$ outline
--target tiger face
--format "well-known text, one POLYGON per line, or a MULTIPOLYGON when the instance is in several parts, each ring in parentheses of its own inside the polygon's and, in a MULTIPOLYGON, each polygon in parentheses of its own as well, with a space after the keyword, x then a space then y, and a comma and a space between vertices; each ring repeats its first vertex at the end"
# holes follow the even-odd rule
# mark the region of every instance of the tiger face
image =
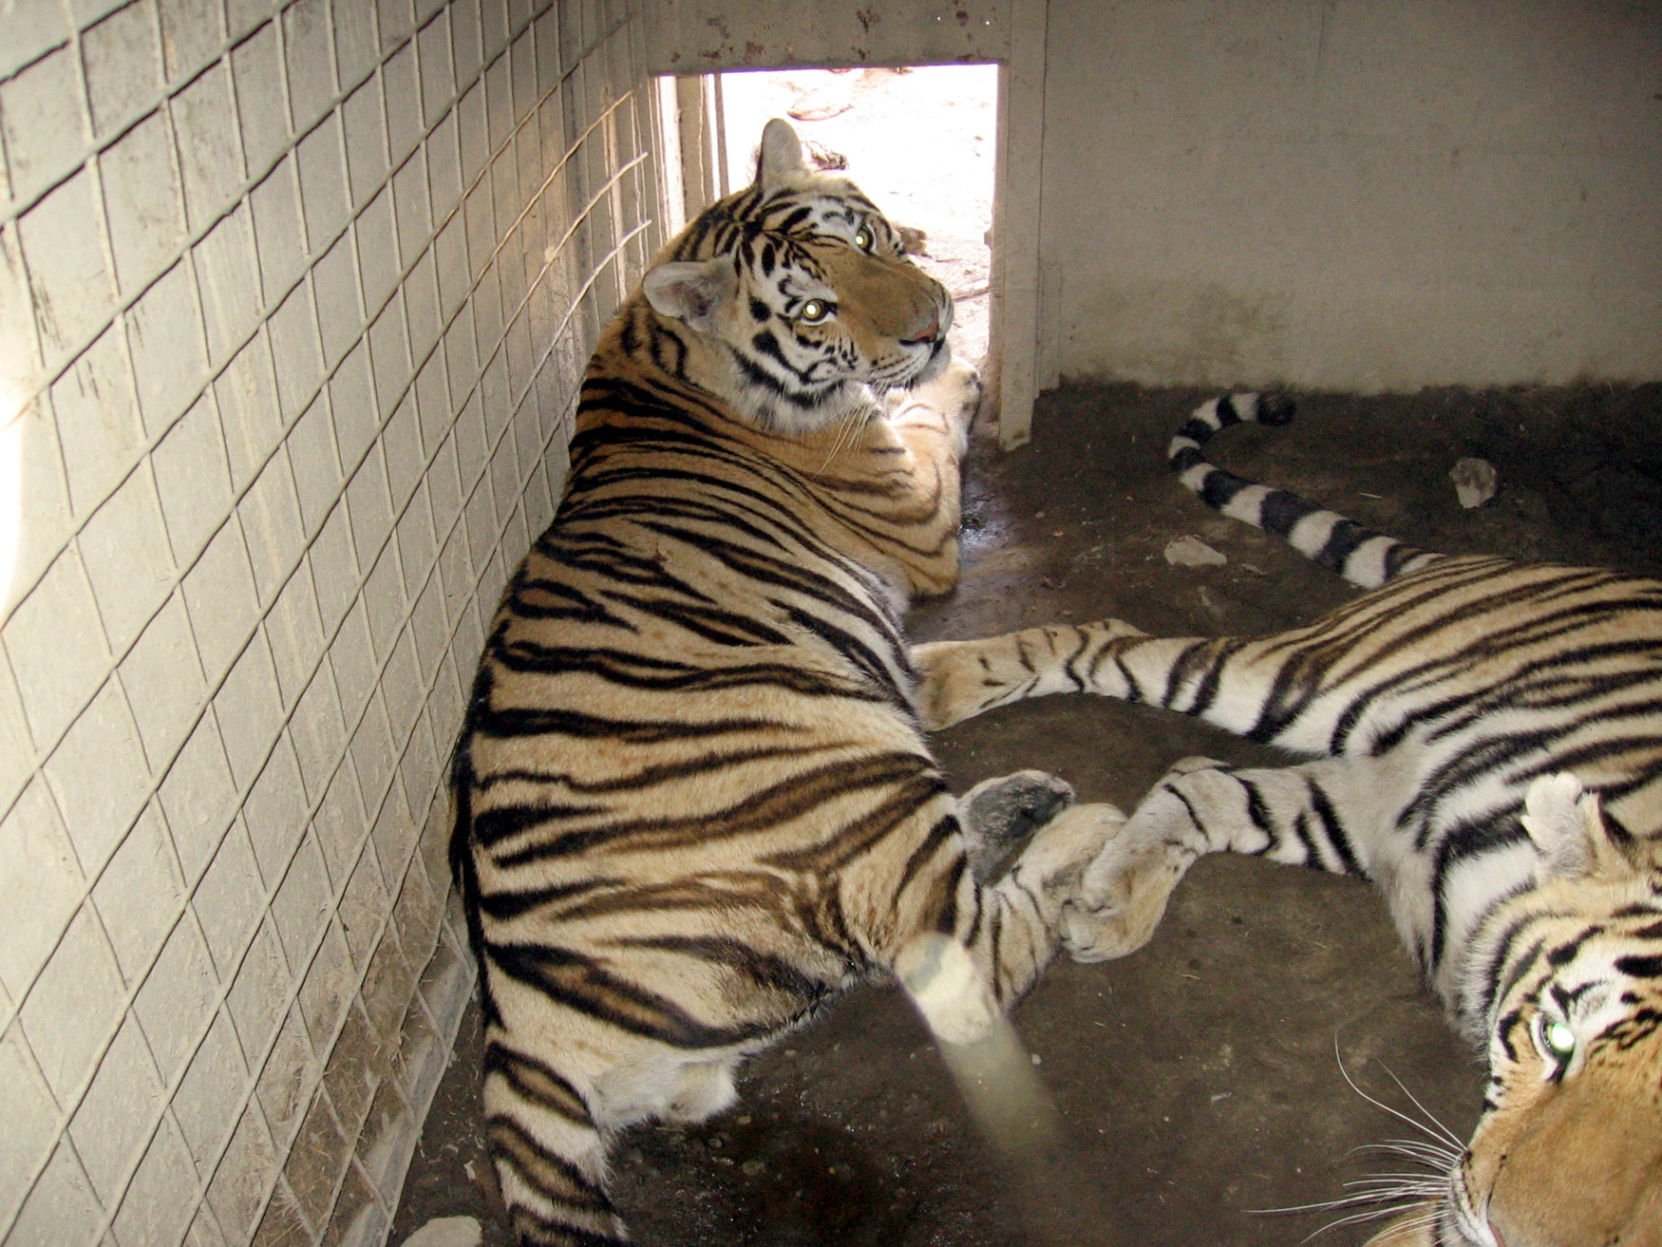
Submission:
POLYGON ((1495 996, 1486 1009, 1489 1074, 1482 1116, 1468 1146, 1450 1170, 1442 1197, 1372 1240, 1379 1247, 1662 1247, 1662 852, 1654 841, 1613 838, 1599 814, 1597 800, 1574 787, 1564 814, 1544 815, 1536 785, 1524 823, 1542 854, 1542 883, 1499 907, 1472 961, 1469 990, 1495 996))
POLYGON ((850 181, 817 173, 805 166, 799 142, 787 123, 775 120, 765 129, 755 185, 708 208, 686 233, 671 257, 648 272, 642 290, 662 329, 676 334, 688 353, 681 371, 755 424, 789 435, 813 432, 872 408, 870 392, 909 387, 934 377, 948 363, 952 302, 944 287, 905 258, 898 233, 850 181))

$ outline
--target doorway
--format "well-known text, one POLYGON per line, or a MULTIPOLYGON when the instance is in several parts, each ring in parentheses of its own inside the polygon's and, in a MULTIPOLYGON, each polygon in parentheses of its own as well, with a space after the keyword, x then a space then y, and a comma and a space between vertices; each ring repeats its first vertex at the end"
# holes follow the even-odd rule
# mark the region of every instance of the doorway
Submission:
POLYGON ((1006 450, 1029 441, 1034 400, 1040 388, 1055 381, 1054 359, 1041 348, 1037 330, 1042 282, 1039 254, 1043 144, 1030 137, 1042 132, 1044 23, 1024 23, 1005 60, 837 69, 735 70, 659 78, 657 98, 666 188, 681 188, 669 196, 667 230, 671 235, 708 202, 748 179, 761 129, 772 115, 790 118, 803 138, 832 161, 846 156, 848 173, 895 223, 921 230, 919 261, 957 296, 958 351, 980 364, 985 388, 984 416, 1006 450))

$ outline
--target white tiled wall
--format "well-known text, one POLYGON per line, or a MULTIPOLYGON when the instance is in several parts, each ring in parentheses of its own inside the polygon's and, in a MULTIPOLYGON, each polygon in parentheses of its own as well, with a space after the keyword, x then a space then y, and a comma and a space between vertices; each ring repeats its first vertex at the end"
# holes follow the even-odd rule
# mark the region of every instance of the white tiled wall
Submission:
POLYGON ((0 1238, 9 1244, 378 1242, 472 977, 446 899, 444 765, 488 616, 508 570, 553 511, 578 375, 600 325, 659 241, 652 101, 639 70, 640 0, 131 0, 0 0, 0 1106, 0 1238))

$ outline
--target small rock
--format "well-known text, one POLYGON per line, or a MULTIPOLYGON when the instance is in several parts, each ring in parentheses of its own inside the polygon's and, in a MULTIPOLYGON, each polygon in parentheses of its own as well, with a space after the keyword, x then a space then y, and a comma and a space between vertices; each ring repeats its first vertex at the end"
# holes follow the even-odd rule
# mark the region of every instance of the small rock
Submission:
POLYGON ((1497 472, 1493 465, 1484 460, 1475 458, 1462 458, 1456 462, 1449 474, 1455 485, 1460 505, 1466 509, 1473 509, 1481 506, 1495 495, 1497 488, 1497 472))
POLYGON ((453 1216, 431 1219, 405 1240, 404 1247, 478 1247, 482 1240, 482 1230, 479 1222, 471 1216, 453 1216))
POLYGON ((1178 566, 1217 566, 1227 563, 1226 556, 1192 535, 1186 535, 1172 541, 1165 547, 1164 556, 1168 563, 1178 566))
POLYGON ((802 143, 805 156, 812 166, 823 171, 845 170, 848 166, 847 156, 814 139, 804 139, 802 143))

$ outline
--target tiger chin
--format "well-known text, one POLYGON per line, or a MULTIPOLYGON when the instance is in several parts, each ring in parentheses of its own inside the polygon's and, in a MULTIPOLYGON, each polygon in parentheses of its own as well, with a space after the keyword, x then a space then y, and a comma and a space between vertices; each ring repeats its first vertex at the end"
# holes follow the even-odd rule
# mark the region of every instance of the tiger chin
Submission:
POLYGON ((661 254, 603 334, 584 378, 559 511, 513 574, 490 626, 450 771, 456 811, 450 851, 480 972, 486 1137, 508 1221, 521 1245, 599 1247, 632 1241, 607 1188, 608 1154, 621 1133, 639 1121, 700 1122, 735 1103, 737 1068, 858 982, 899 982, 943 1043, 970 1043, 987 1032, 1061 950, 1061 910, 1123 816, 1111 806, 1082 804, 1055 778, 1023 772, 953 796, 923 737, 901 614, 911 595, 947 591, 957 579, 961 460, 980 392, 974 369, 950 358, 948 292, 904 257, 897 232, 850 181, 810 171, 789 125, 766 126, 754 184, 709 206, 661 254))
MULTIPOLYGON (((1289 403, 1247 393, 1204 403, 1171 441, 1167 459, 1182 483, 1219 512, 1263 529, 1367 591, 1314 623, 1263 637, 1160 638, 1117 619, 916 647, 927 723, 938 728, 1026 697, 1081 691, 1175 710, 1304 759, 1282 767, 1237 768, 1199 757, 1175 763, 1087 870, 1070 946, 1081 961, 1127 955, 1154 935, 1173 889, 1200 855, 1231 852, 1370 878, 1385 900, 1399 934, 1456 1027, 1487 1059, 1482 1115, 1470 1139, 1432 1138, 1409 1151, 1439 1161, 1431 1174, 1379 1195, 1384 1206, 1346 1219, 1393 1218, 1369 1247, 1662 1247, 1662 581, 1610 571, 1423 551, 1287 492, 1239 478, 1209 461, 1201 450, 1216 432, 1243 421, 1281 425, 1292 415, 1289 403)), ((1353 1213, 1367 1196, 1335 1204, 1353 1213)))

